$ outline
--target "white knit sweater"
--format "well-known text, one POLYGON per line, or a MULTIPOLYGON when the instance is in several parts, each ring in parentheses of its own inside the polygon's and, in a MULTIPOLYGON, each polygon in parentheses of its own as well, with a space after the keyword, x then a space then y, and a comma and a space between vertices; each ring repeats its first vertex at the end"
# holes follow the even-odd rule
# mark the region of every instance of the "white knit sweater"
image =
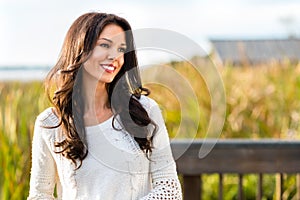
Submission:
MULTIPOLYGON (((55 185, 57 189, 58 199, 71 200, 137 200, 162 199, 160 200, 178 199, 182 199, 181 188, 177 175, 175 163, 171 152, 167 130, 159 108, 155 101, 148 97, 142 96, 140 102, 148 112, 151 118, 158 126, 158 130, 153 139, 153 150, 149 161, 140 149, 133 137, 124 130, 118 131, 112 127, 112 117, 104 122, 94 126, 86 127, 86 137, 89 151, 87 156, 83 161, 82 166, 77 170, 72 162, 61 155, 55 152, 54 141, 62 141, 64 137, 61 135, 60 128, 48 129, 43 127, 57 125, 58 119, 50 107, 38 116, 36 121, 32 146, 32 165, 30 181, 30 190, 28 200, 41 199, 46 200, 55 199, 53 194, 55 185)), ((120 124, 115 119, 114 124, 117 128, 121 128, 120 124)))

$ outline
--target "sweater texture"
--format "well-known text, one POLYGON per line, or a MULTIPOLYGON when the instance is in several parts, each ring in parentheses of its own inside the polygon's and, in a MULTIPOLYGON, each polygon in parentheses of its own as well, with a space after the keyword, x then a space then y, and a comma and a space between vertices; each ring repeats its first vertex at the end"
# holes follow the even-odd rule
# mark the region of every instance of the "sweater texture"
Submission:
MULTIPOLYGON (((76 166, 68 159, 58 153, 55 153, 58 149, 53 146, 55 142, 64 140, 60 127, 56 128, 45 128, 58 125, 59 120, 53 112, 52 108, 48 108, 39 115, 36 119, 32 144, 32 164, 30 182, 30 188, 28 200, 34 200, 38 199, 49 200, 57 199, 70 200, 143 200, 157 199, 166 200, 172 199, 177 200, 182 199, 181 188, 180 183, 177 176, 176 167, 172 154, 167 130, 159 107, 155 101, 148 97, 142 95, 139 100, 157 126, 157 131, 153 138, 153 149, 151 154, 148 159, 132 136, 123 129, 119 117, 116 117, 114 121, 112 117, 105 121, 94 126, 90 126, 86 127, 86 139, 88 147, 88 152, 87 157, 83 160, 82 165, 79 169, 75 170, 76 166), (54 197, 54 191, 56 187, 57 197, 54 197), (112 127, 113 122, 114 126, 117 130, 112 127)), ((150 124, 147 128, 151 131, 154 127, 150 124)))

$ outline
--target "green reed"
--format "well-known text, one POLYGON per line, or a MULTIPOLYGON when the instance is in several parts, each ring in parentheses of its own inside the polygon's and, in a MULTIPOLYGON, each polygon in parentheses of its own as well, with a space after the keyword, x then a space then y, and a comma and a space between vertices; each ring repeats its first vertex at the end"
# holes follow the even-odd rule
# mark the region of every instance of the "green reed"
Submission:
POLYGON ((47 105, 47 100, 44 95, 44 90, 41 82, 24 83, 18 82, 5 82, 0 84, 0 199, 25 199, 28 194, 30 167, 31 140, 35 118, 47 105))
POLYGON ((245 68, 234 68, 228 67, 223 69, 222 73, 226 89, 227 99, 227 113, 226 120, 222 137, 226 138, 231 137, 256 138, 272 138, 299 139, 300 134, 300 64, 298 66, 288 63, 282 65, 277 64, 273 66, 264 66, 253 68, 249 67, 245 68))

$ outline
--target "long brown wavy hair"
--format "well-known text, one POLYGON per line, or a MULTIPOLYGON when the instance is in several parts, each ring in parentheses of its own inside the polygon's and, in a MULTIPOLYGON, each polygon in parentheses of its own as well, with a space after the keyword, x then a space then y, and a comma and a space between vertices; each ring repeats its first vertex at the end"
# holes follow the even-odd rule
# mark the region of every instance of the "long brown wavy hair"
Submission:
POLYGON ((88 145, 85 136, 85 128, 83 119, 84 107, 84 100, 81 89, 82 81, 81 71, 83 65, 89 58, 99 36, 106 25, 111 24, 115 24, 121 27, 125 31, 127 49, 124 55, 124 63, 121 69, 112 82, 106 85, 108 96, 108 106, 113 110, 114 116, 112 124, 114 128, 114 123, 119 115, 123 126, 128 133, 132 135, 139 146, 145 153, 148 156, 152 149, 152 139, 156 129, 156 125, 150 118, 147 112, 138 100, 142 94, 148 95, 150 91, 142 86, 138 66, 132 31, 130 25, 124 18, 111 14, 92 12, 84 14, 75 20, 68 31, 63 44, 59 59, 46 78, 45 83, 46 92, 50 100, 59 119, 58 125, 50 128, 55 128, 60 127, 64 136, 64 141, 56 141, 55 146, 60 149, 55 153, 60 153, 64 156, 69 159, 79 168, 88 153, 88 145), (149 133, 147 127, 150 123, 154 126, 153 133, 149 133), (79 165, 76 164, 79 160, 79 165))

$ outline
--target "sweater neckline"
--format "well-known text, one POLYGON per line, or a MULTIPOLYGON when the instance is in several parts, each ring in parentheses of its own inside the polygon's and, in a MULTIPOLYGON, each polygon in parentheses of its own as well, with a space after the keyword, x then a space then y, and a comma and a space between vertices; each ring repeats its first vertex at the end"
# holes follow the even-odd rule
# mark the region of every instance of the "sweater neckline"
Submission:
POLYGON ((110 127, 111 127, 112 122, 114 115, 111 116, 111 117, 104 121, 95 125, 87 126, 85 126, 85 128, 87 132, 87 133, 92 132, 93 132, 106 129, 110 127))

